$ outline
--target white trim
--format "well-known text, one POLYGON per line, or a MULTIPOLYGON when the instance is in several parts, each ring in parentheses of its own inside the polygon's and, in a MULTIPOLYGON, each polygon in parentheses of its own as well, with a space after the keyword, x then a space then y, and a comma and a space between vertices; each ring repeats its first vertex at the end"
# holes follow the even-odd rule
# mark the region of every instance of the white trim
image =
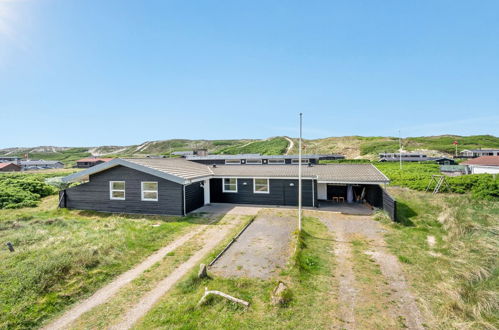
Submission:
POLYGON ((158 201, 159 197, 159 183, 156 181, 141 181, 141 201, 158 201), (155 183, 156 185, 156 190, 145 190, 144 188, 144 184, 147 183, 155 183), (156 193, 156 197, 155 199, 151 198, 145 198, 143 194, 148 192, 150 193, 152 192, 156 193))
POLYGON ((223 177, 222 180, 222 192, 225 193, 237 193, 238 191, 238 178, 230 177, 223 177), (234 190, 226 190, 225 187, 225 179, 234 179, 236 180, 235 187, 236 185, 236 189, 234 190))
POLYGON ((360 185, 358 184, 365 185, 371 185, 388 184, 389 182, 390 181, 385 181, 367 182, 363 181, 359 182, 351 181, 339 181, 326 180, 322 181, 317 181, 317 183, 336 184, 353 184, 360 185))
MULTIPOLYGON (((299 177, 282 177, 264 176, 240 176, 222 175, 224 176, 221 175, 217 176, 213 176, 210 178, 216 179, 225 178, 229 178, 248 179, 252 179, 257 178, 268 179, 266 178, 273 179, 296 179, 299 177)), ((314 177, 301 177, 304 179, 315 180, 318 178, 314 177)))
POLYGON ((236 165, 241 164, 241 159, 225 159, 225 165, 236 165))
POLYGON ((246 164, 249 165, 261 165, 262 163, 262 159, 246 159, 246 164))
POLYGON ((253 193, 258 194, 269 194, 270 192, 270 185, 269 178, 257 178, 253 179, 253 193), (266 180, 267 182, 267 191, 257 191, 256 188, 256 180, 266 180))
POLYGON ((270 165, 285 165, 286 163, 285 159, 274 159, 270 158, 267 160, 267 164, 270 165))
POLYGON ((109 181, 109 194, 110 200, 125 200, 126 198, 126 182, 124 181, 109 181), (114 189, 113 187, 113 183, 123 183, 124 187, 124 189, 114 189), (119 197, 113 197, 113 192, 123 192, 124 197, 123 198, 119 197))

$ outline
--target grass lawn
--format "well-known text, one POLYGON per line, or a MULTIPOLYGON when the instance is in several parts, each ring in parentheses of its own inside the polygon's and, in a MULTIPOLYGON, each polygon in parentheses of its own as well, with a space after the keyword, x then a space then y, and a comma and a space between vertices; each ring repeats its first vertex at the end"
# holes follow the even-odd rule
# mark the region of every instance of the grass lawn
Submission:
POLYGON ((430 328, 446 329, 451 328, 494 329, 499 328, 499 202, 472 200, 469 195, 453 195, 449 194, 433 195, 402 188, 391 188, 390 193, 399 201, 399 214, 402 222, 398 225, 385 219, 388 229, 387 242, 392 252, 397 255, 413 288, 420 300, 421 309, 430 328))
POLYGON ((194 271, 184 279, 157 304, 136 327, 140 329, 161 328, 208 328, 212 329, 261 328, 326 328, 330 326, 335 308, 335 298, 331 293, 334 287, 332 276, 334 265, 334 255, 330 252, 333 243, 329 239, 327 228, 315 218, 305 218, 302 239, 295 256, 288 269, 282 271, 279 279, 284 281, 290 288, 287 297, 288 301, 282 306, 271 305, 271 294, 277 283, 277 279, 268 281, 256 279, 229 279, 217 277, 199 280, 194 271), (203 306, 195 307, 203 293, 205 288, 222 291, 250 302, 250 308, 245 309, 236 304, 216 296, 203 306))
POLYGON ((0 311, 0 328, 31 328, 39 326, 42 321, 61 312, 69 305, 89 295, 117 275, 129 269, 154 251, 170 242, 177 236, 206 219, 193 217, 180 217, 117 215, 94 212, 56 209, 57 196, 51 196, 42 200, 38 207, 9 210, 0 210, 0 241, 2 245, 0 252, 0 311), (15 248, 15 253, 10 253, 5 246, 6 242, 12 242, 15 248))

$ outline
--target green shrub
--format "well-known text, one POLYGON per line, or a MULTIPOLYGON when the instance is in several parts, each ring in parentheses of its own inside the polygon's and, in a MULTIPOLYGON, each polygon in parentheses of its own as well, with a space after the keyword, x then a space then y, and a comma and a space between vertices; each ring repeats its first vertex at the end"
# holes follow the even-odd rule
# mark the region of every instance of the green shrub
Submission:
POLYGON ((54 187, 45 183, 42 177, 34 175, 19 174, 21 175, 4 175, 0 176, 0 209, 7 209, 36 206, 40 198, 57 193, 57 189, 54 187))

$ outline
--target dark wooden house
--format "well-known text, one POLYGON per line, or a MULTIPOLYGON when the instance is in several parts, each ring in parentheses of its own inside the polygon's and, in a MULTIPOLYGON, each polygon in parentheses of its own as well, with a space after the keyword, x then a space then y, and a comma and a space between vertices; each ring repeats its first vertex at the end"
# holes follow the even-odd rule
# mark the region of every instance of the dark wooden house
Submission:
MULTIPOLYGON (((60 206, 68 208, 124 213, 163 214, 184 215, 206 204, 215 203, 253 204, 264 205, 298 205, 298 165, 240 165, 207 165, 178 158, 159 159, 143 158, 141 159, 114 159, 63 178, 64 182, 83 182, 61 192, 60 206)), ((389 183, 387 177, 371 164, 330 164, 302 166, 302 200, 304 206, 319 207, 322 201, 328 201, 340 197, 347 202, 357 201, 361 198, 376 207, 383 208, 386 204, 380 184, 389 183)))

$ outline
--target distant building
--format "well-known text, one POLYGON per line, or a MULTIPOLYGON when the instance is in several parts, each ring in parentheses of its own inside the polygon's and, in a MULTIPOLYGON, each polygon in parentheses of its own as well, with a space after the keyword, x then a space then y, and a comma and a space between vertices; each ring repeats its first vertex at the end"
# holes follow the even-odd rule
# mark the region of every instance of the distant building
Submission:
POLYGON ((470 174, 480 174, 484 173, 493 174, 499 174, 499 156, 483 156, 477 158, 471 159, 461 163, 463 165, 467 165, 470 170, 470 174))
POLYGON ((460 152, 460 156, 463 158, 475 158, 483 156, 499 156, 499 149, 472 149, 470 150, 464 150, 460 152))
POLYGON ((88 158, 84 158, 76 161, 76 167, 79 168, 87 168, 103 163, 107 162, 113 159, 114 158, 104 158, 90 157, 88 158))
POLYGON ((186 156, 190 156, 194 155, 194 152, 192 151, 174 151, 176 152, 172 152, 171 154, 177 156, 185 157, 186 156))
POLYGON ((21 159, 20 157, 16 157, 0 156, 0 163, 13 163, 17 164, 19 163, 21 159))
MULTIPOLYGON (((299 164, 298 155, 272 155, 250 154, 239 154, 235 155, 208 155, 204 156, 194 155, 185 157, 187 160, 208 165, 282 165, 289 164, 294 165, 299 164)), ((318 164, 320 160, 327 160, 344 159, 344 156, 331 154, 328 155, 312 154, 302 155, 302 164, 318 164)))
POLYGON ((380 153, 379 156, 379 161, 382 162, 393 162, 403 160, 401 161, 410 162, 426 161, 428 157, 427 156, 426 154, 416 153, 380 153))
POLYGON ((51 169, 64 168, 64 164, 62 162, 58 161, 35 160, 23 160, 25 161, 20 161, 20 165, 22 170, 24 171, 29 170, 34 170, 51 169))
POLYGON ((6 172, 21 171, 21 166, 18 165, 13 163, 7 163, 3 162, 1 163, 0 164, 0 172, 6 172))
POLYGON ((457 163, 453 159, 446 157, 429 157, 425 154, 417 153, 379 153, 379 162, 398 162, 401 160, 404 162, 414 162, 433 161, 441 165, 453 165, 457 163))

